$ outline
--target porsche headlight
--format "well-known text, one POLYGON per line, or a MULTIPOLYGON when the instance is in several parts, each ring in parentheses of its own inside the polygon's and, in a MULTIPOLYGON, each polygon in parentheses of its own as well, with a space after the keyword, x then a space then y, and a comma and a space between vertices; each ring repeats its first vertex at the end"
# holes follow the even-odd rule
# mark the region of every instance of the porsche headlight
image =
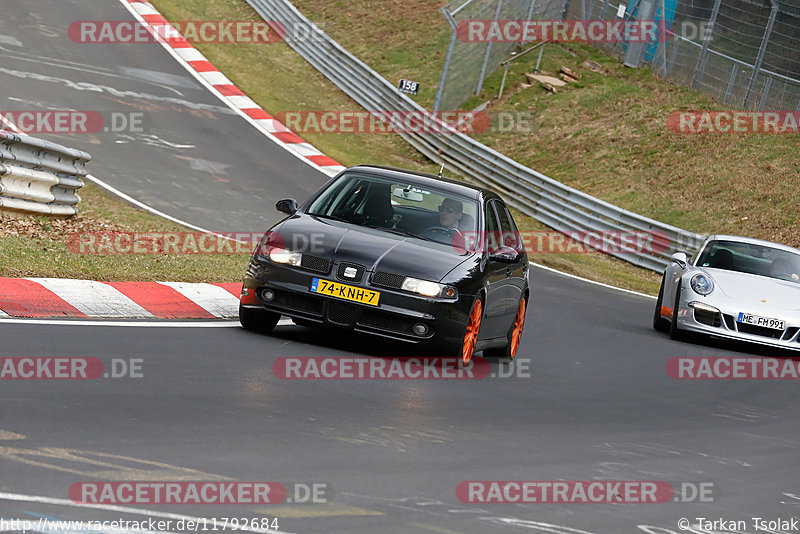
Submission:
POLYGON ((710 294, 714 289, 714 283, 711 278, 707 274, 699 273, 694 275, 691 279, 690 284, 692 288, 696 293, 704 296, 710 294))
POLYGON ((404 281, 401 288, 406 291, 416 293, 423 296, 432 297, 456 298, 457 293, 455 288, 434 282, 407 277, 404 281))
POLYGON ((293 266, 297 266, 301 264, 302 254, 297 252, 293 252, 288 250, 276 247, 271 249, 269 253, 269 259, 275 263, 292 265, 293 266))

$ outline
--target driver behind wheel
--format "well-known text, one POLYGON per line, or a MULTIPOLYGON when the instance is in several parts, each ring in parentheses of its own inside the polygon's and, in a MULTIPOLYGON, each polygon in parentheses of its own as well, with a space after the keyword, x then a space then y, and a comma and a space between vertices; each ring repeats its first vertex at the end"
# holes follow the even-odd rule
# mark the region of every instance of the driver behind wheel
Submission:
POLYGON ((459 222, 463 215, 463 206, 461 202, 457 200, 446 197, 439 207, 440 222, 443 227, 455 230, 458 230, 459 222))
POLYGON ((771 265, 770 274, 771 277, 785 280, 791 280, 796 281, 800 280, 800 276, 792 271, 793 270, 789 262, 786 258, 780 257, 773 260, 771 265))

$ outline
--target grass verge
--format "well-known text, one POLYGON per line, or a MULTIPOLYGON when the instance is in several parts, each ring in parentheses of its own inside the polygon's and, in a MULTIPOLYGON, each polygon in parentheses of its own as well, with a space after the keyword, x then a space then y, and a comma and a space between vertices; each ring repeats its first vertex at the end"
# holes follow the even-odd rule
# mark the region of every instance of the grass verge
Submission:
MULTIPOLYGON (((184 234, 187 228, 131 206, 91 183, 79 191, 82 197, 80 214, 70 218, 55 218, 25 215, 21 216, 0 213, 0 277, 48 277, 114 281, 236 282, 241 280, 249 258, 248 254, 96 254, 80 253, 81 247, 69 247, 70 238, 78 239, 87 233, 116 232, 184 234)), ((106 252, 99 246, 103 241, 96 238, 97 247, 83 247, 84 252, 106 252)), ((190 246, 181 248, 189 253, 194 248, 190 246)))

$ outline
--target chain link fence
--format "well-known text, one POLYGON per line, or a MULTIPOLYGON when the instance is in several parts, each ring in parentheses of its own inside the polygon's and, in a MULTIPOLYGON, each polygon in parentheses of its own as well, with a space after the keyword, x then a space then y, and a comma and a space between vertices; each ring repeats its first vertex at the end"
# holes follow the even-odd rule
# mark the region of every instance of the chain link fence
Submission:
POLYGON ((495 70, 517 46, 517 43, 495 42, 484 43, 468 41, 458 32, 465 22, 472 20, 561 20, 564 15, 563 10, 567 4, 545 0, 455 0, 442 8, 442 12, 451 27, 451 36, 434 106, 434 111, 458 109, 470 97, 481 92, 485 78, 495 70))
POLYGON ((470 42, 458 36, 459 23, 470 20, 557 20, 654 21, 663 32, 663 37, 650 42, 596 42, 592 44, 624 58, 625 64, 634 68, 648 63, 656 74, 681 84, 705 91, 733 109, 800 111, 800 0, 610 0, 458 0, 441 9, 453 29, 436 99, 437 109, 457 109, 471 96, 479 93, 487 76, 503 62, 519 43, 499 42, 490 43, 470 42))

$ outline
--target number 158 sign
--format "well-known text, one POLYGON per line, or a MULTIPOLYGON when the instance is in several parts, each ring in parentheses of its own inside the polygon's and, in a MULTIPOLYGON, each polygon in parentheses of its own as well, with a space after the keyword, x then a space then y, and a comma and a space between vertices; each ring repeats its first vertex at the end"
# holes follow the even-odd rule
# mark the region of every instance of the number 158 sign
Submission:
POLYGON ((401 92, 416 95, 418 95, 419 83, 411 80, 401 79, 399 83, 399 89, 401 92))

